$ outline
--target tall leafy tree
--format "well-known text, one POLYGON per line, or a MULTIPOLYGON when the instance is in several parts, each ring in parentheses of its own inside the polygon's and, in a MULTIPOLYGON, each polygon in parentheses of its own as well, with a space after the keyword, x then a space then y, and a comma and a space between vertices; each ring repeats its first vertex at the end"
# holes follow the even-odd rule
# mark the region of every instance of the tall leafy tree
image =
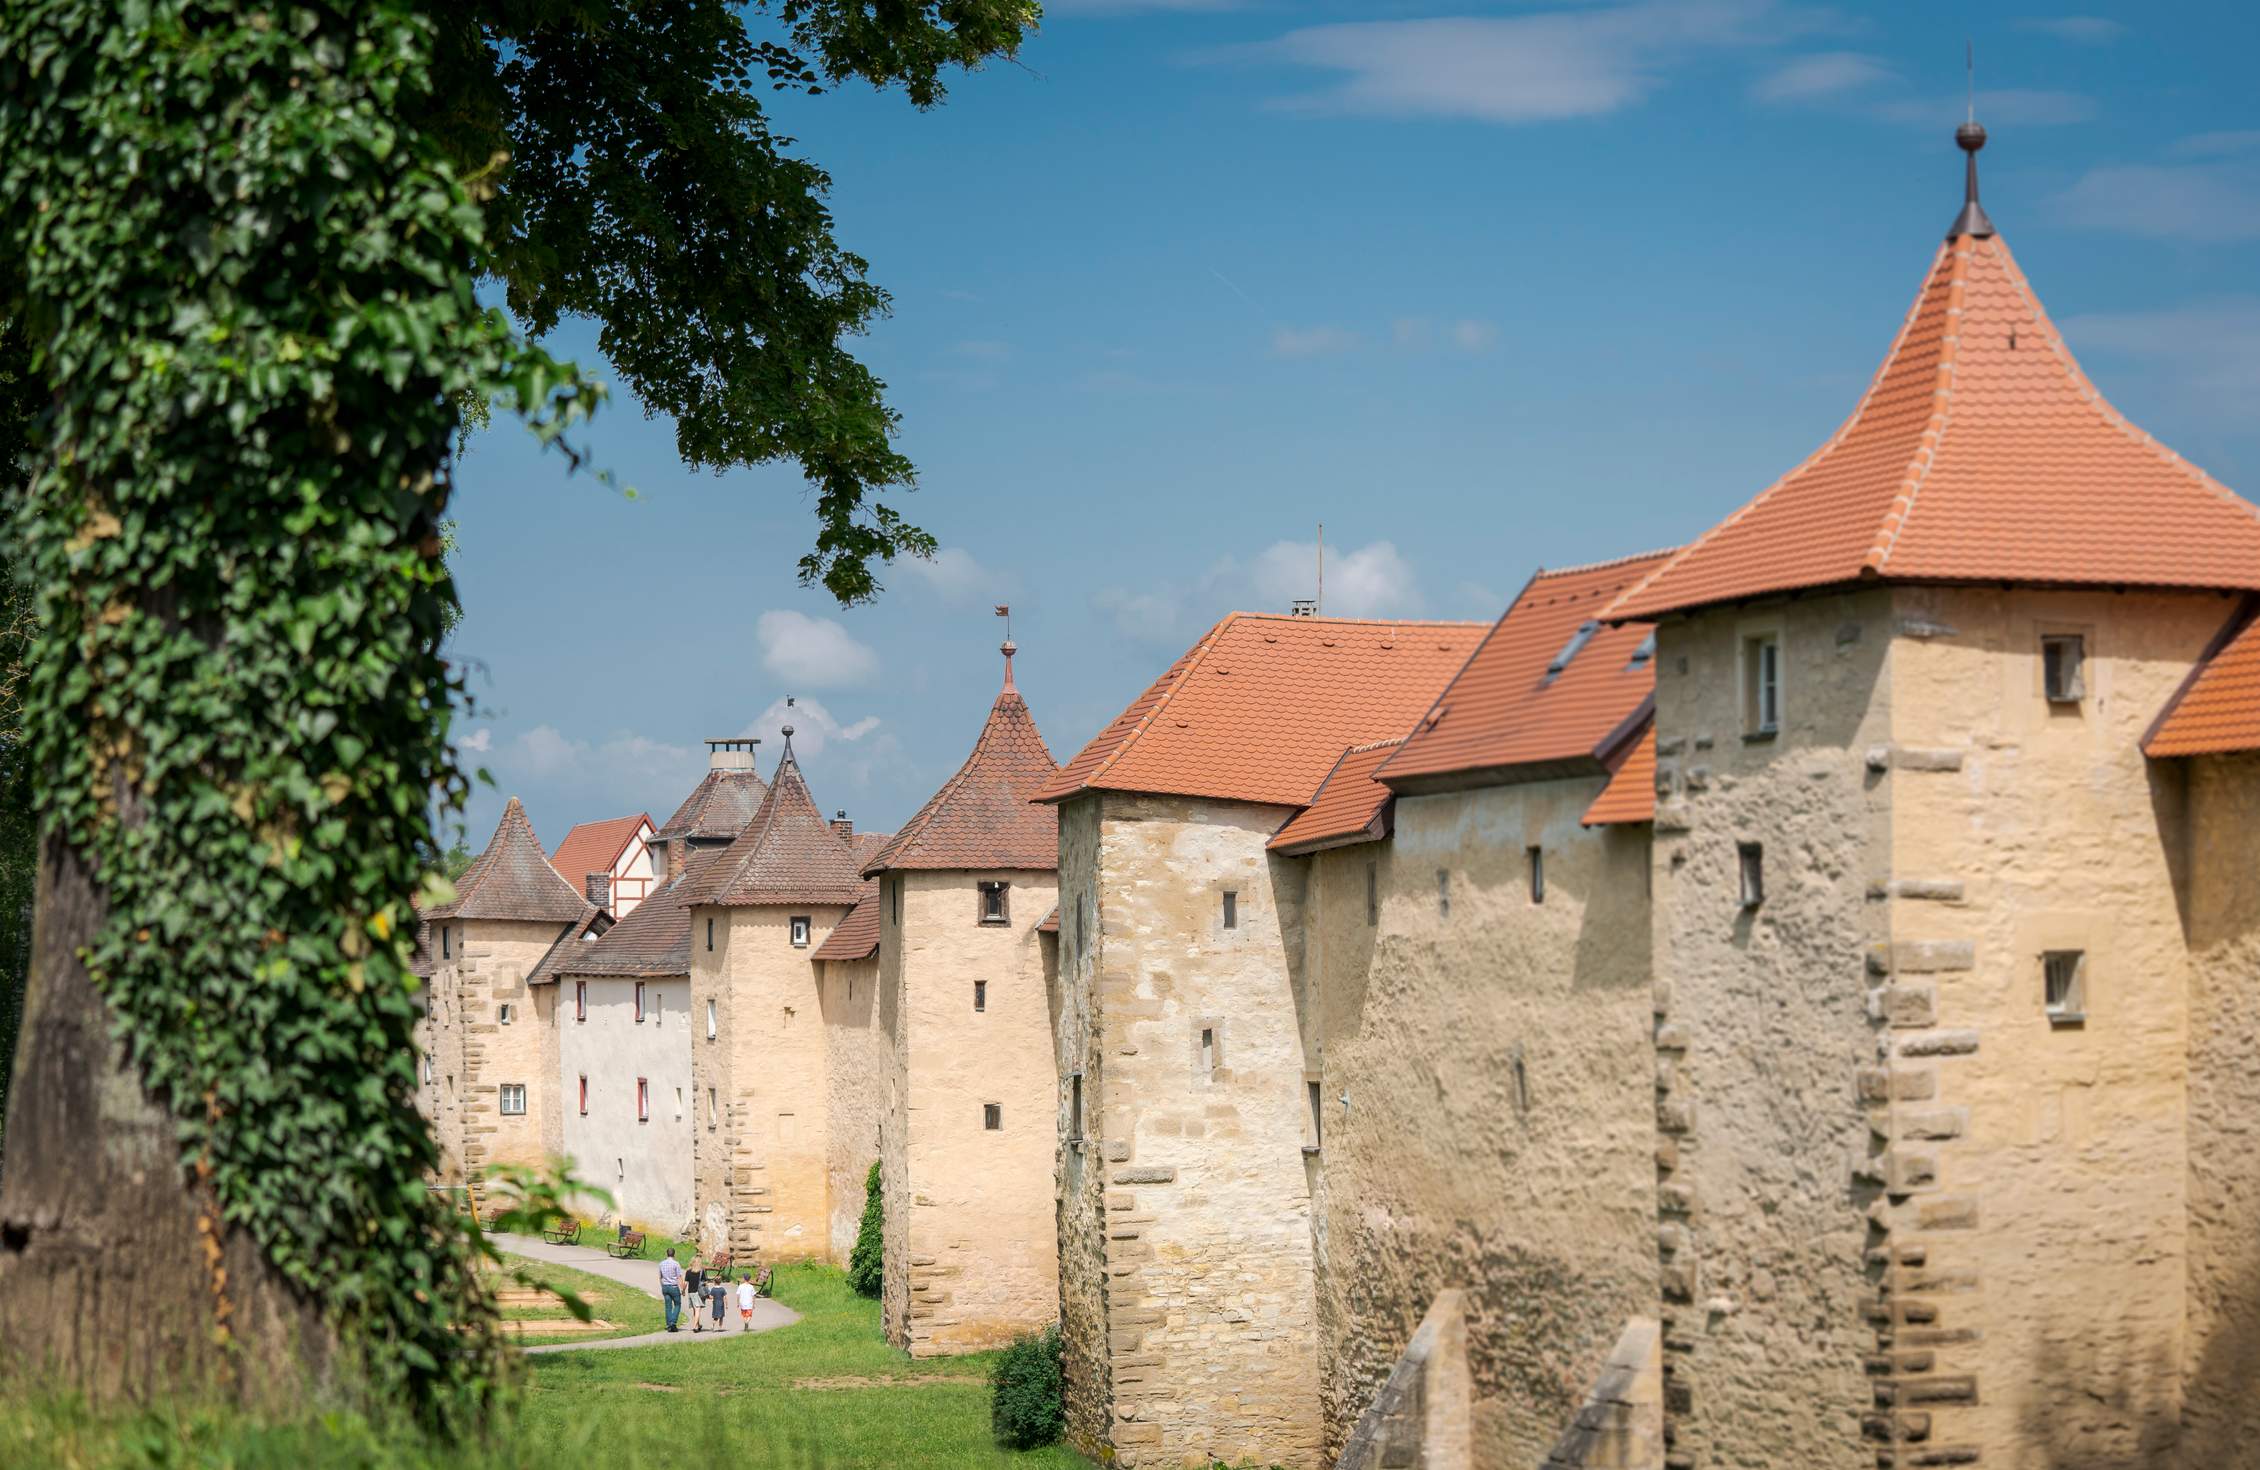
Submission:
POLYGON ((463 421, 495 405, 562 447, 601 391, 473 298, 477 279, 499 280, 523 329, 594 317, 606 355, 650 410, 673 416, 685 461, 707 467, 792 460, 813 486, 818 525, 800 575, 849 603, 878 592, 877 564, 933 545, 890 501, 913 484, 882 389, 848 344, 888 303, 833 233, 825 175, 771 126, 765 95, 869 83, 933 105, 948 71, 1012 52, 1036 14, 1028 0, 358 0, 20 0, 0 10, 0 320, 13 324, 0 437, 27 450, 10 575, 28 589, 21 741, 0 733, 0 760, 26 756, 41 819, 35 932, 0 1196, 0 1339, 98 1396, 211 1382, 291 1396, 306 1367, 339 1366, 442 1417, 478 1412, 499 1364, 467 1237, 420 1186, 433 1148, 413 1109, 411 901, 434 843, 430 792, 458 802, 465 786, 446 733, 460 685, 437 652, 455 602, 441 533, 463 421))

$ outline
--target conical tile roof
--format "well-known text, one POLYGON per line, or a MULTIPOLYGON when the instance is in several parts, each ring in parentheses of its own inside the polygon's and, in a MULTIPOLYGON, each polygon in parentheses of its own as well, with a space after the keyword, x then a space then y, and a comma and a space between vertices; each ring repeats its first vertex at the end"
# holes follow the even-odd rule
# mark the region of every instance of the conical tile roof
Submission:
POLYGON ((693 890, 688 901, 695 904, 750 905, 814 903, 854 905, 864 892, 852 848, 828 827, 804 781, 787 739, 784 752, 754 818, 707 871, 706 881, 693 890))
POLYGON ((2260 510, 2156 442, 2112 408, 2082 372, 2001 239, 1985 231, 1958 233, 1942 245, 1891 350, 1848 421, 1812 457, 1655 571, 1608 610, 1611 620, 1648 619, 1709 604, 1867 579, 2260 589, 2260 510))
POLYGON ((1009 684, 999 694, 967 761, 862 870, 867 876, 895 869, 1055 869, 1058 864, 1056 807, 1033 802, 1058 771, 1022 696, 1009 684))
POLYGON ((457 898, 453 903, 434 909, 427 917, 434 920, 455 919, 517 920, 568 923, 580 921, 591 908, 584 895, 564 880, 550 864, 518 797, 510 797, 495 833, 483 853, 455 883, 457 898))
POLYGON ((653 840, 732 838, 742 832, 760 806, 768 788, 753 769, 710 769, 672 816, 655 832, 653 840))

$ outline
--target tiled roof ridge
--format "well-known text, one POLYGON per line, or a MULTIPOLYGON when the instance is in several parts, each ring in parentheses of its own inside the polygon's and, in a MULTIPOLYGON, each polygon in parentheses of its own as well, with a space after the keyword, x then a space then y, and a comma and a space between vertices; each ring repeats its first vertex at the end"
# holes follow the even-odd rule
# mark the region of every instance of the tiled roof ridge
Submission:
MULTIPOLYGON (((2123 438, 2155 455, 2162 463, 2183 473, 2221 500, 2260 522, 2260 507, 2238 495, 2234 490, 2136 424, 2112 403, 2081 367, 2066 338, 2045 308, 2004 238, 1997 233, 1978 242, 1994 250, 2013 290, 2031 313, 2043 341, 2076 390, 2123 438)), ((1950 357, 1958 343, 1963 283, 1958 269, 1949 310, 1955 330, 1947 334, 1943 347, 1950 357)))
POLYGON ((586 896, 556 872, 539 840, 519 797, 512 794, 488 844, 459 879, 455 901, 434 909, 432 917, 523 918, 533 921, 563 922, 557 915, 567 910, 577 913, 588 906, 586 896), (501 902, 513 912, 501 914, 471 912, 504 862, 515 858, 508 881, 527 883, 533 890, 500 895, 501 902))
POLYGON ((1399 735, 1385 739, 1347 746, 1344 752, 1345 756, 1366 753, 1383 748, 1402 744, 1407 735, 1399 735))
POLYGON ((1008 728, 1015 720, 1026 723, 1027 731, 1055 777, 1060 767, 1042 734, 1024 697, 1016 688, 1008 686, 1000 690, 965 761, 869 861, 859 865, 859 872, 866 877, 891 867, 896 858, 908 855, 940 814, 984 765, 984 757, 991 752, 993 741, 999 749, 1012 733, 1008 728))
POLYGON ((1556 567, 1540 566, 1531 579, 1531 585, 1544 578, 1592 573, 1672 554, 1683 548, 1677 546, 1668 545, 1580 564, 1569 564, 1556 567))
MULTIPOLYGON (((2181 755, 2224 753, 2231 750, 2260 748, 2260 712, 2248 701, 2242 713, 2245 725, 2230 737, 2187 732, 2179 728, 2191 718, 2183 710, 2194 705, 2199 692, 2216 677, 2216 664, 2234 657, 2246 637, 2260 627, 2260 593, 2248 593, 2214 634, 2147 729, 2139 746, 2152 759, 2181 755)), ((2218 711, 2207 711, 2215 719, 2219 718, 2218 711)))
POLYGON ((1690 541, 1617 598, 1601 614, 1602 621, 1617 623, 1646 620, 1618 615, 1616 610, 1637 599, 1647 588, 1759 510, 1766 502, 1834 450, 1861 422, 1875 402, 1878 389, 1900 355, 1916 323, 1940 264, 1956 243, 1950 239, 1941 244, 1924 279, 1924 288, 1916 293, 1894 338, 1846 418, 1818 447, 1768 485, 1764 490, 1690 541))
MULTIPOLYGON (((1440 686, 1431 702, 1405 733, 1397 738, 1402 742, 1440 718, 1446 701, 1459 681, 1483 654, 1486 648, 1505 626, 1507 615, 1517 608, 1548 573, 1542 569, 1531 574, 1507 604, 1507 614, 1502 614, 1475 644, 1454 674, 1440 686)), ((1377 781, 1385 780, 1389 765, 1397 758, 1393 755, 1375 768, 1374 777, 1377 781)))
POLYGON ((1221 630, 1226 623, 1239 620, 1289 623, 1298 627, 1325 624, 1378 628, 1384 627, 1457 629, 1479 623, 1478 619, 1368 617, 1309 615, 1239 610, 1227 613, 1211 631, 1221 630))
MULTIPOLYGON (((1951 262, 1946 281, 1946 301, 1933 384, 1931 413, 1910 460, 1898 494, 1886 509, 1873 542, 1862 560, 1863 573, 1880 574, 1906 525, 1952 424, 1955 378, 1965 311, 1968 269, 1981 243, 1980 237, 1964 235, 1947 241, 1951 262)), ((1918 310, 1926 292, 1917 295, 1918 310)))
POLYGON ((1151 727, 1178 692, 1190 682, 1190 677, 1221 639, 1224 632, 1234 621, 1249 615, 1233 612, 1228 613, 1211 627, 1189 656, 1178 663, 1176 676, 1149 710, 1115 745, 1112 751, 1082 779, 1081 789, 1096 787, 1101 778, 1115 765, 1146 730, 1151 727))
POLYGON ((822 816, 788 742, 770 781, 761 807, 723 854, 729 863, 717 862, 713 880, 689 901, 695 904, 748 905, 828 902, 854 903, 854 895, 838 896, 838 890, 861 884, 852 855, 852 839, 843 840, 822 816), (782 864, 792 880, 758 874, 767 860, 782 864), (835 858, 841 867, 829 876, 822 870, 835 858), (803 837, 817 845, 794 847, 803 837))

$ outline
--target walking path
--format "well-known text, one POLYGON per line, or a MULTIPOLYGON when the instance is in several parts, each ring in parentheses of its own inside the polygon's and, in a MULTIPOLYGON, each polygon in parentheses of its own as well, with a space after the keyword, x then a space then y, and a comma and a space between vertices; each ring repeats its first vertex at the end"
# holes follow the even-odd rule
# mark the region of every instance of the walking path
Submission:
MULTIPOLYGON (((523 1235, 497 1234, 489 1238, 502 1250, 539 1262, 561 1265, 604 1277, 647 1293, 656 1303, 661 1296, 656 1261, 616 1259, 601 1250, 571 1245, 559 1245, 523 1235)), ((686 1301, 680 1330, 672 1334, 662 1330, 638 1335, 591 1341, 571 1341, 524 1348, 528 1354, 629 1347, 670 1343, 721 1341, 742 1334, 733 1283, 726 1308, 724 1330, 695 1333, 690 1330, 690 1304, 686 1301)), ((798 1314, 770 1297, 756 1299, 750 1330, 759 1333, 799 1321, 798 1314)))

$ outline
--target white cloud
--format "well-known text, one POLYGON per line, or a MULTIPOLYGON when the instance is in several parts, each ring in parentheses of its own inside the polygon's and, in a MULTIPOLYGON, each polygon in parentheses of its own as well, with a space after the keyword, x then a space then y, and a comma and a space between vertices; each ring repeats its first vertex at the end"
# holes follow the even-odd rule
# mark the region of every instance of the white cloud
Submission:
POLYGON ((2050 35, 2058 39, 2081 44, 2105 44, 2125 33, 2127 28, 2123 23, 2102 17, 2086 16, 2067 16, 2051 18, 2029 18, 2015 22, 2020 28, 2050 35))
POLYGON ((1763 0, 1638 0, 1630 4, 1585 7, 1514 16, 1352 22, 1299 28, 1272 41, 1219 50, 1210 59, 1270 63, 1342 74, 1337 84, 1280 101, 1280 107, 1316 113, 1417 117, 1449 116, 1512 124, 1610 114, 1640 100, 1661 84, 1668 69, 1700 54, 1777 45, 1826 22, 1825 13, 1778 6, 1763 0))
POLYGON ((1230 10, 1238 7, 1240 0, 1047 0, 1044 7, 1047 17, 1065 14, 1125 14, 1141 12, 1168 11, 1192 12, 1230 10))
POLYGON ((916 768, 894 734, 882 728, 882 721, 874 715, 843 722, 818 700, 799 697, 791 706, 782 698, 771 703, 742 733, 761 737, 765 771, 782 755, 784 724, 793 725, 792 747, 818 799, 835 803, 827 811, 841 809, 845 795, 863 795, 877 788, 895 789, 915 782, 916 768))
POLYGON ((835 744, 860 742, 883 724, 877 716, 868 716, 846 723, 839 721, 821 701, 803 697, 778 697, 740 733, 761 738, 772 761, 781 753, 783 725, 790 724, 794 727, 793 743, 797 757, 815 759, 835 744))
POLYGON ((1009 344, 1001 341, 985 339, 970 339, 956 343, 953 349, 958 355, 983 362, 1001 362, 1013 354, 1009 344))
POLYGON ((909 558, 895 564, 898 568, 924 584, 944 600, 953 604, 970 605, 1002 598, 1010 582, 1003 574, 983 564, 960 546, 944 546, 930 559, 909 558))
MULTIPOLYGON (((1281 540, 1246 559, 1226 556, 1188 583, 1162 583, 1135 590, 1119 587, 1102 588, 1092 596, 1093 607, 1110 615, 1118 630, 1136 641, 1165 647, 1181 645, 1226 612, 1237 610, 1286 612, 1294 601, 1318 596, 1317 543, 1281 540)), ((1426 604, 1414 569, 1391 542, 1379 541, 1348 551, 1330 550, 1326 559, 1324 613, 1356 617, 1419 616, 1426 604)))
POLYGON ((1291 359, 1305 359, 1347 352, 1360 344, 1356 334, 1338 326, 1318 325, 1306 328, 1277 327, 1271 335, 1271 348, 1275 356, 1291 359))
POLYGON ((1497 343, 1499 332, 1495 324, 1477 319, 1463 319, 1454 323, 1450 330, 1451 339, 1456 347, 1465 352, 1476 353, 1484 351, 1497 343))
POLYGON ((457 747, 464 752, 485 753, 491 749, 493 733, 491 727, 482 727, 461 738, 457 747))
POLYGON ((2114 165, 2090 170, 2056 200, 2058 211, 2067 222, 2089 228, 2145 237, 2223 243, 2260 239, 2260 169, 2236 164, 2114 165))
POLYGON ((1877 58, 1860 53, 1839 51, 1810 55, 1787 62, 1759 80, 1750 91, 1757 101, 1773 103, 1801 103, 1836 97, 1892 80, 1895 74, 1877 58))
POLYGON ((756 638, 766 670, 791 683, 817 687, 848 685, 866 681, 878 671, 878 657, 870 647, 853 637, 840 623, 790 610, 778 609, 763 612, 756 622, 756 638))
POLYGON ((1401 348, 1425 348, 1433 337, 1433 323, 1426 317, 1398 317, 1393 320, 1391 326, 1392 341, 1401 348))
MULTIPOLYGON (((1987 125, 2054 126, 2086 122, 2097 114, 2095 100, 2083 94, 2053 90, 2009 88, 1977 91, 1973 104, 1978 121, 1987 125)), ((1884 121, 1915 126, 1949 129, 1966 118, 1973 101, 1964 93, 1956 92, 1924 97, 1904 97, 1880 103, 1873 110, 1884 121)))
POLYGON ((2260 431, 2250 406, 2260 399, 2260 296, 2243 295, 2220 298, 2151 311, 2091 313, 2072 316, 2061 323, 2065 336, 2077 353, 2106 359, 2115 354, 2140 361, 2170 384, 2173 396, 2201 413, 2222 432, 2249 435, 2260 431))
POLYGON ((2260 129, 2207 132, 2189 136, 2177 141, 2170 150, 2175 155, 2189 157, 2214 157, 2260 151, 2260 129))
MULTIPOLYGON (((599 743, 576 739, 545 723, 523 732, 496 751, 492 764, 500 788, 507 794, 526 781, 569 790, 584 801, 592 796, 611 812, 671 810, 702 775, 706 763, 703 749, 670 744, 631 732, 618 733, 599 743)), ((543 832, 544 839, 553 844, 563 837, 563 831, 543 832)))

